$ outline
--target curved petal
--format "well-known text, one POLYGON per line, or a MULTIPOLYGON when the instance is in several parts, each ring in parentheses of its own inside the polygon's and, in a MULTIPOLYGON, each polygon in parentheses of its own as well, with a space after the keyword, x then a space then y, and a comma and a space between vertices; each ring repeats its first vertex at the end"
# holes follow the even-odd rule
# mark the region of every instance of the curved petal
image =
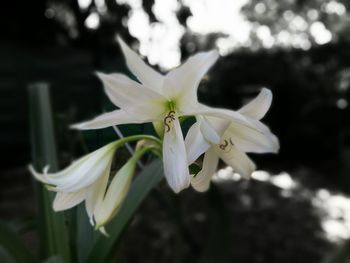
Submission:
POLYGON ((164 76, 156 71, 151 67, 146 64, 137 53, 132 50, 119 36, 118 41, 125 57, 126 63, 128 67, 131 71, 143 85, 160 93, 163 85, 164 76))
POLYGON ((218 135, 221 137, 229 126, 231 122, 221 118, 213 117, 205 116, 207 117, 204 117, 211 125, 218 135))
POLYGON ((75 192, 80 190, 92 184, 102 176, 109 165, 112 158, 113 158, 114 152, 117 146, 116 141, 109 144, 79 159, 63 170, 59 172, 55 173, 49 173, 45 174, 45 179, 47 179, 47 183, 50 184, 55 185, 55 187, 50 188, 50 190, 60 192, 75 192))
POLYGON ((103 81, 105 91, 109 98, 115 105, 129 113, 142 119, 159 119, 164 113, 164 103, 166 102, 166 98, 154 91, 145 87, 143 87, 138 83, 132 80, 124 75, 115 73, 116 74, 109 74, 97 73, 98 77, 103 81))
POLYGON ((103 174, 98 180, 89 187, 86 195, 85 206, 88 215, 90 219, 90 222, 93 226, 93 216, 95 212, 102 203, 103 199, 105 195, 108 183, 112 161, 111 159, 110 162, 103 174))
POLYGON ((140 119, 139 116, 134 116, 130 114, 123 110, 115 110, 110 112, 104 113, 98 116, 91 120, 71 125, 71 128, 76 129, 82 130, 97 129, 104 128, 116 125, 124 124, 128 124, 141 123, 152 121, 148 119, 140 119))
POLYGON ((97 179, 101 177, 108 166, 111 159, 114 155, 107 155, 97 160, 91 160, 91 162, 86 162, 83 166, 78 169, 74 173, 69 175, 64 178, 56 179, 60 182, 53 190, 57 191, 74 192, 84 187, 86 187, 94 183, 97 179))
POLYGON ((209 143, 206 141, 200 130, 200 125, 201 125, 200 121, 197 121, 196 123, 192 125, 187 134, 185 140, 185 144, 187 156, 188 165, 192 164, 192 163, 210 147, 209 143))
POLYGON ((230 122, 234 122, 241 125, 248 127, 255 130, 260 130, 251 120, 240 113, 236 111, 228 110, 226 109, 214 108, 201 104, 199 104, 197 108, 193 110, 187 112, 183 115, 192 115, 210 117, 214 117, 230 122))
POLYGON ((191 179, 191 184, 194 189, 199 192, 203 192, 208 190, 209 188, 211 179, 215 172, 216 171, 219 159, 218 156, 213 148, 210 148, 205 154, 204 156, 202 169, 196 176, 191 179))
POLYGON ((239 150, 236 147, 232 146, 228 147, 230 148, 223 149, 217 146, 215 146, 215 150, 216 152, 225 163, 233 168, 235 172, 239 173, 243 176, 248 177, 256 168, 255 164, 252 161, 245 153, 239 150))
POLYGON ((251 129, 244 126, 238 125, 234 123, 231 124, 225 133, 225 137, 230 137, 235 146, 239 149, 245 152, 265 153, 269 152, 273 153, 277 153, 279 150, 279 142, 276 136, 270 132, 268 128, 260 122, 260 130, 264 126, 264 131, 262 132, 251 129))
POLYGON ((170 98, 176 97, 178 100, 179 105, 178 105, 180 109, 185 108, 189 105, 197 102, 197 89, 200 82, 204 75, 213 65, 217 60, 219 56, 218 52, 215 50, 211 50, 213 51, 199 53, 191 57, 183 64, 177 68, 169 72, 165 77, 163 90, 164 90, 163 94, 170 98))
POLYGON ((57 212, 57 211, 61 211, 72 208, 80 203, 85 199, 86 193, 86 188, 79 191, 73 193, 59 192, 57 193, 53 202, 53 210, 57 212))
POLYGON ((201 122, 201 132, 203 135, 205 139, 214 144, 219 144, 220 142, 221 137, 224 133, 225 131, 228 127, 230 123, 231 122, 226 120, 214 117, 201 117, 202 121, 201 122))
POLYGON ((245 115, 254 119, 258 119, 259 120, 265 116, 271 105, 272 99, 272 93, 269 89, 265 88, 263 88, 257 97, 250 102, 244 106, 239 110, 240 113, 245 115))
POLYGON ((36 180, 40 181, 40 182, 45 184, 49 184, 49 180, 47 176, 48 168, 50 167, 46 166, 43 170, 44 170, 43 173, 39 173, 34 169, 33 165, 30 164, 28 167, 30 173, 34 176, 36 180))
POLYGON ((214 144, 218 144, 220 141, 220 136, 216 131, 209 121, 206 120, 206 118, 203 118, 202 122, 201 120, 200 130, 204 137, 206 139, 210 142, 214 144))
POLYGON ((117 214, 127 194, 130 187, 135 169, 136 163, 135 159, 130 159, 116 174, 112 180, 108 188, 105 196, 102 202, 95 211, 94 216, 96 223, 96 227, 99 228, 109 222, 111 218, 117 214))
POLYGON ((169 127, 169 130, 164 132, 163 147, 163 160, 165 176, 168 183, 175 193, 177 193, 184 189, 188 187, 190 183, 190 177, 188 169, 188 165, 187 161, 186 152, 183 136, 179 122, 177 116, 175 116, 169 127))

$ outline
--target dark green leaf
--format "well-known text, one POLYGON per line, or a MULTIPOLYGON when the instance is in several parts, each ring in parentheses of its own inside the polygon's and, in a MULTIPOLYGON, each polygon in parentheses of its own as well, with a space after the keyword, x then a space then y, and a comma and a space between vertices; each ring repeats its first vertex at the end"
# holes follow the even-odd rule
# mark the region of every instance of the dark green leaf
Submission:
POLYGON ((30 230, 31 230, 35 229, 36 225, 36 221, 35 218, 31 217, 26 217, 28 218, 18 218, 9 222, 8 223, 8 224, 14 232, 18 234, 22 234, 30 230))
POLYGON ((16 263, 15 259, 10 255, 9 255, 8 251, 6 251, 1 245, 0 247, 0 258, 2 263, 16 263))
POLYGON ((85 206, 84 204, 80 204, 77 208, 77 224, 76 228, 77 236, 76 244, 77 248, 77 252, 78 262, 81 263, 86 262, 88 256, 94 244, 94 242, 99 235, 100 235, 99 232, 95 231, 92 225, 90 224, 88 216, 86 212, 85 206))
POLYGON ((62 259, 62 257, 60 256, 53 256, 49 258, 42 263, 65 263, 62 259))
MULTIPOLYGON (((48 164, 51 172, 57 171, 58 167, 54 130, 48 85, 44 83, 37 83, 29 86, 30 114, 32 153, 33 163, 36 170, 41 171, 48 164)), ((64 217, 63 213, 55 213, 52 209, 52 204, 55 193, 48 192, 44 186, 39 183, 35 183, 36 192, 39 205, 38 209, 39 213, 39 223, 38 221, 42 253, 44 258, 56 255, 62 256, 65 263, 71 262, 70 255, 67 229, 64 221, 64 217)))
POLYGON ((29 251, 24 245, 22 241, 19 237, 9 226, 4 223, 0 223, 0 248, 2 248, 0 252, 0 262, 12 262, 21 263, 38 262, 37 260, 29 251))

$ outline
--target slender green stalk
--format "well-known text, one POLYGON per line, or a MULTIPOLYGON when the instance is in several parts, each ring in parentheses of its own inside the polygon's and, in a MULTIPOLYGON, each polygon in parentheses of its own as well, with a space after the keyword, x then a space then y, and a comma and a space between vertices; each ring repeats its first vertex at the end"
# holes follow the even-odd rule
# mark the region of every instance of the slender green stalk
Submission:
POLYGON ((147 140, 155 142, 158 146, 161 146, 162 144, 161 140, 158 138, 154 136, 148 135, 133 135, 131 136, 125 137, 115 142, 119 144, 120 145, 122 145, 131 141, 143 140, 147 140))
MULTIPOLYGON (((29 86, 30 112, 31 135, 32 149, 32 153, 33 163, 37 170, 43 170, 41 169, 48 164, 53 171, 58 170, 58 164, 56 151, 56 147, 50 98, 48 85, 44 83, 37 83, 29 86)), ((60 256, 65 263, 71 262, 71 257, 69 245, 68 231, 63 213, 55 213, 52 209, 52 205, 54 193, 48 192, 44 186, 35 181, 35 187, 38 204, 39 217, 38 218, 38 226, 41 244, 42 258, 47 258, 53 256, 60 256)))

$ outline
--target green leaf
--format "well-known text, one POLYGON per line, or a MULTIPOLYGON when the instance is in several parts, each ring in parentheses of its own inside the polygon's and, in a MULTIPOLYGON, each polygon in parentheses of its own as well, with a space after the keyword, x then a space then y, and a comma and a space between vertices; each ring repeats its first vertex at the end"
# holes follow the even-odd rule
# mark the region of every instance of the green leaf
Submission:
POLYGON ((17 218, 7 223, 15 233, 19 234, 19 235, 24 233, 30 230, 32 230, 36 228, 36 222, 35 218, 31 216, 32 217, 21 218, 17 218))
POLYGON ((106 230, 109 235, 109 237, 100 236, 97 240, 88 258, 87 263, 105 262, 112 252, 116 250, 116 245, 121 235, 127 226, 135 212, 152 188, 158 184, 163 177, 163 172, 162 165, 160 160, 156 160, 146 167, 134 181, 122 207, 116 217, 107 225, 106 230))
POLYGON ((0 225, 0 262, 11 262, 22 263, 39 262, 29 251, 25 246, 22 241, 16 233, 6 224, 1 222, 0 225))
POLYGON ((76 228, 77 236, 76 244, 77 248, 77 253, 78 261, 79 263, 83 263, 87 260, 89 253, 91 250, 98 236, 100 235, 99 232, 95 231, 92 225, 90 224, 88 215, 87 215, 85 207, 85 204, 80 204, 77 208, 77 220, 76 218, 77 224, 76 228))
MULTIPOLYGON (((44 83, 37 83, 29 86, 30 117, 32 152, 33 163, 37 171, 41 171, 46 165, 50 165, 50 171, 55 172, 58 168, 55 137, 48 85, 44 83)), ((45 258, 57 255, 62 257, 65 263, 71 262, 70 255, 68 235, 63 213, 55 213, 52 209, 52 205, 54 193, 50 192, 41 184, 36 182, 35 187, 38 203, 39 219, 38 223, 42 254, 43 258, 45 258)))
POLYGON ((43 262, 44 263, 65 263, 62 259, 62 257, 60 256, 54 256, 50 257, 43 262))

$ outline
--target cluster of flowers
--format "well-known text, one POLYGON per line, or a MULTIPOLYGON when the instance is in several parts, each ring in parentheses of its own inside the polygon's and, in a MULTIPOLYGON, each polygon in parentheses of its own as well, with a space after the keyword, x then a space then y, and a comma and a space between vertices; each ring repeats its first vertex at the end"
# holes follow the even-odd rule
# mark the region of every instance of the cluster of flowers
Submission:
POLYGON ((207 190, 220 158, 236 172, 246 176, 251 174, 255 169, 255 165, 247 155, 247 152, 263 153, 270 152, 276 153, 279 149, 279 141, 260 120, 271 106, 272 93, 265 87, 255 99, 237 111, 209 107, 197 101, 197 88, 203 76, 217 60, 219 56, 217 51, 202 52, 191 57, 182 65, 164 75, 157 72, 150 67, 119 38, 119 43, 124 54, 127 66, 139 81, 137 82, 121 74, 110 74, 96 73, 102 81, 107 96, 119 109, 101 115, 89 121, 73 125, 77 129, 98 129, 123 124, 152 122, 159 137, 143 135, 130 136, 111 143, 85 156, 58 173, 48 173, 47 168, 40 174, 31 167, 31 173, 51 190, 57 192, 53 205, 55 211, 65 210, 85 201, 86 209, 92 225, 104 232, 103 227, 118 211, 130 187, 137 162, 146 152, 151 151, 162 158, 165 177, 170 187, 177 193, 191 185, 197 192, 207 190), (128 141, 144 140, 143 147, 137 147, 135 153, 109 181, 112 160, 116 150, 128 141), (179 118, 183 116, 192 116, 197 120, 189 129, 184 140, 179 118), (194 175, 189 172, 189 166, 197 160, 204 153, 202 168, 198 174, 194 175))

